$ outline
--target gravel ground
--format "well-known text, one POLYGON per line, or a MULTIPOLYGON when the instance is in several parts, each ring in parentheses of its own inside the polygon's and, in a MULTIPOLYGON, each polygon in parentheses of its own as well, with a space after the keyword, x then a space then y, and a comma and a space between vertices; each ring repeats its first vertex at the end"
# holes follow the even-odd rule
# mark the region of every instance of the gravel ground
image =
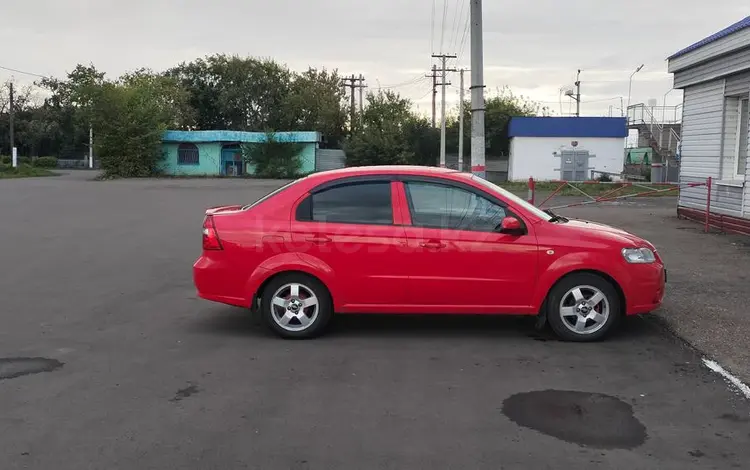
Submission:
MULTIPOLYGON (((397 469, 715 469, 743 468, 750 457, 750 404, 700 363, 702 355, 650 321, 632 317, 611 341, 583 345, 564 343, 534 331, 530 319, 478 317, 413 317, 355 316, 337 318, 329 335, 314 341, 282 341, 255 323, 245 311, 195 299, 190 267, 200 250, 200 224, 205 206, 249 201, 277 186, 278 182, 235 180, 142 180, 92 182, 88 172, 73 172, 62 177, 0 182, 3 221, 0 228, 0 469, 19 469, 397 469)), ((747 256, 744 245, 733 245, 730 237, 696 233, 692 224, 674 220, 674 209, 662 201, 655 205, 587 208, 580 215, 621 225, 654 240, 670 266, 670 289, 662 316, 695 343, 703 346, 738 372, 745 363, 740 319, 732 329, 723 319, 742 314, 743 289, 736 277, 747 256)))

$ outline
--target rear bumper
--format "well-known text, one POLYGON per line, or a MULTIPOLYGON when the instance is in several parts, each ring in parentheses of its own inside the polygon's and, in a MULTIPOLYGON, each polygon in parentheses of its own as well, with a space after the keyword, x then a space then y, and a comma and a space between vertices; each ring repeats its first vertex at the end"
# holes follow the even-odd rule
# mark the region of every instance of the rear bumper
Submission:
POLYGON ((250 307, 250 301, 243 297, 227 295, 228 287, 231 285, 232 279, 225 279, 227 276, 227 270, 225 266, 202 255, 193 265, 193 279, 197 292, 198 297, 206 300, 242 307, 250 307))
POLYGON ((661 307, 665 293, 667 274, 665 267, 660 262, 649 265, 634 266, 634 272, 630 284, 626 293, 627 307, 627 315, 634 315, 648 313, 661 307))

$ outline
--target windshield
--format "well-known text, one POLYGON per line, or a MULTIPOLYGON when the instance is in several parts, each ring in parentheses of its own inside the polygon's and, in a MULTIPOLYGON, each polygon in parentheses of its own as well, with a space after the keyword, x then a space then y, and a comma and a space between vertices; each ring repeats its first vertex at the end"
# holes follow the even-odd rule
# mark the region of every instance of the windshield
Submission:
POLYGON ((305 178, 299 178, 288 183, 276 189, 264 196, 252 203, 246 205, 242 207, 242 210, 247 210, 266 200, 275 195, 290 187, 305 178))
POLYGON ((478 177, 474 175, 469 176, 475 181, 481 184, 487 188, 502 195, 502 196, 511 201, 515 204, 532 213, 543 220, 548 221, 552 219, 552 216, 525 200, 519 197, 505 189, 485 179, 478 177))

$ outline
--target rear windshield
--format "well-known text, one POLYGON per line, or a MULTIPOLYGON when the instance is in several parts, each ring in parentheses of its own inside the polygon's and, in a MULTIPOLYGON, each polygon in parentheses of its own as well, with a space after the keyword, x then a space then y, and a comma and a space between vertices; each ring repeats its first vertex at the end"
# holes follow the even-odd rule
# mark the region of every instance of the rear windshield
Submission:
POLYGON ((242 207, 242 210, 247 210, 255 206, 281 192, 287 189, 300 181, 305 178, 300 178, 290 182, 274 190, 252 203, 246 205, 242 207))

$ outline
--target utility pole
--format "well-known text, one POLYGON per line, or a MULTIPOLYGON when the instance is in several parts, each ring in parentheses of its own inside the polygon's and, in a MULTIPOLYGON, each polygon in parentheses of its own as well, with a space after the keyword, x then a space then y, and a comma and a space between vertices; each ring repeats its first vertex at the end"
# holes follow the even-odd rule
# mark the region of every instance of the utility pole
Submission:
POLYGON ((362 127, 363 123, 363 90, 365 87, 363 84, 364 78, 362 74, 360 74, 359 80, 360 84, 359 89, 359 122, 360 128, 362 127))
POLYGON ((432 58, 438 58, 442 60, 442 65, 440 71, 442 75, 441 82, 440 84, 442 89, 441 112, 441 138, 440 161, 440 167, 446 167, 446 85, 448 85, 446 74, 449 71, 453 72, 458 70, 454 68, 450 69, 446 69, 446 61, 450 58, 456 58, 456 55, 437 54, 433 54, 432 58))
POLYGON ((464 107, 463 109, 464 101, 464 75, 465 69, 460 69, 459 112, 459 129, 458 152, 458 170, 463 172, 464 140, 464 107))
POLYGON ((575 84, 577 92, 576 93, 576 101, 577 105, 576 110, 576 117, 580 117, 580 106, 581 102, 580 83, 581 85, 580 79, 580 75, 581 71, 582 70, 578 69, 577 74, 577 76, 575 84))
POLYGON ((351 109, 350 111, 351 115, 350 122, 350 124, 352 132, 354 128, 355 116, 355 96, 354 92, 355 86, 355 77, 356 76, 352 75, 351 80, 351 109))
POLYGON ((432 69, 432 73, 428 75, 425 75, 425 77, 432 78, 432 127, 435 128, 436 126, 436 107, 437 85, 437 66, 433 64, 432 69))
POLYGON ((483 73, 483 44, 482 21, 482 0, 470 0, 471 44, 471 111, 472 115, 471 138, 471 172, 482 178, 486 177, 485 156, 485 111, 483 73))
POLYGON ((361 108, 362 94, 361 89, 365 86, 361 83, 364 81, 364 77, 361 74, 358 79, 353 73, 351 77, 345 77, 341 80, 344 82, 344 86, 350 88, 350 132, 354 133, 353 132, 355 125, 356 108, 355 97, 355 89, 360 87, 360 106, 361 108))
POLYGON ((12 156, 12 163, 13 167, 17 167, 17 162, 15 146, 14 137, 14 86, 12 80, 9 84, 9 134, 10 148, 12 156))

